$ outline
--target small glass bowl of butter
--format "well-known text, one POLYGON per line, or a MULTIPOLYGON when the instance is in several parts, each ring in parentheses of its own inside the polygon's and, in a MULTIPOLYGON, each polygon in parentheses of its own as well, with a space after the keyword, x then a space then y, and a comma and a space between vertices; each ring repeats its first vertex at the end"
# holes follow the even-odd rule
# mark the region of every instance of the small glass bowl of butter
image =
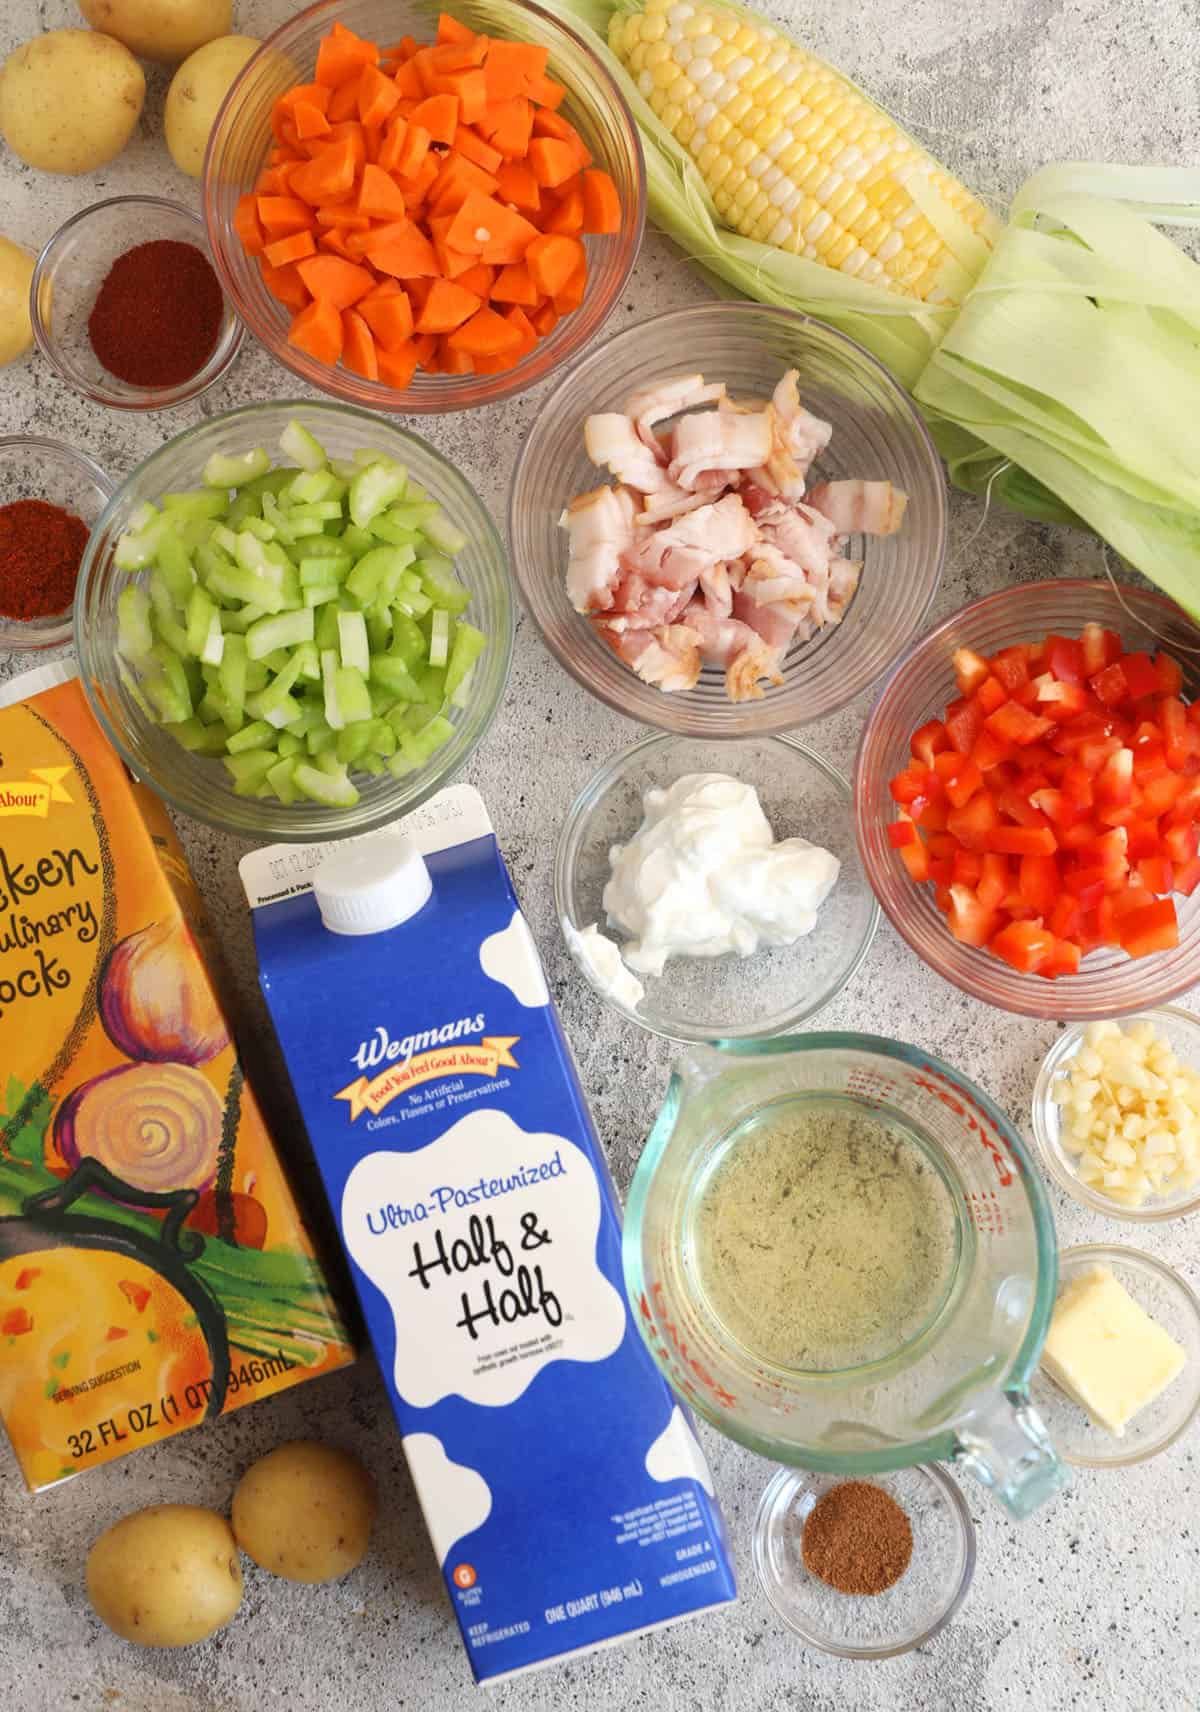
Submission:
MULTIPOLYGON (((657 734, 619 753, 589 780, 565 817, 555 859, 556 916, 577 967, 596 992, 621 1015, 655 1034, 681 1042, 763 1039, 793 1030, 838 995, 863 962, 879 922, 879 909, 859 861, 848 781, 812 749, 791 736, 723 740, 657 734), (668 871, 691 882, 702 868, 713 875, 713 887, 686 884, 679 890, 679 948, 656 974, 631 949, 630 927, 614 922, 604 900, 635 885, 663 901, 668 871), (632 873, 628 858, 615 878, 612 850, 630 845, 656 803, 665 818, 664 794, 694 775, 721 775, 726 781, 729 808, 714 812, 711 801, 683 803, 676 821, 679 836, 632 873), (837 876, 826 896, 820 883, 806 901, 806 876, 796 865, 777 867, 741 835, 764 814, 774 841, 807 840, 829 879, 828 854, 836 859, 837 876), (682 945, 722 926, 718 895, 740 919, 723 923, 745 945, 747 916, 766 921, 766 939, 749 953, 689 954, 682 945), (813 902, 815 915, 789 943, 770 943, 788 932, 789 907, 813 902), (739 796, 732 781, 757 793, 758 806, 739 796), (775 896, 755 896, 758 882, 775 896)), ((806 853, 796 844, 789 848, 803 866, 806 853)), ((661 953, 664 910, 656 912, 661 953)), ((644 930, 639 947, 651 946, 644 930)))
POLYGON ((1031 1398, 1063 1460, 1079 1468, 1128 1467, 1153 1457, 1174 1444, 1200 1412, 1200 1300, 1176 1270, 1154 1256, 1122 1245, 1084 1244, 1060 1252, 1058 1300, 1042 1362, 1031 1384, 1031 1398))
MULTIPOLYGON (((1169 1049, 1183 1072, 1200 1073, 1200 1018, 1176 1006, 1164 1006, 1122 1018, 1114 1023, 1077 1023, 1059 1034, 1041 1062, 1032 1096, 1032 1130, 1043 1164, 1049 1175, 1079 1203, 1112 1218, 1137 1223, 1150 1223, 1179 1218, 1200 1208, 1200 1166, 1179 1173, 1186 1180, 1179 1186, 1161 1193, 1148 1186, 1131 1194, 1127 1186, 1147 1165, 1146 1147, 1153 1132, 1150 1120, 1142 1121, 1147 1099, 1156 1100, 1156 1094, 1121 1088, 1122 1077, 1108 1077, 1103 1039, 1088 1047, 1096 1032, 1118 1029, 1127 1038, 1140 1033, 1169 1049), (1103 1181, 1085 1182, 1081 1173, 1080 1137, 1068 1135, 1069 1112, 1063 1102, 1080 1083, 1077 1071, 1095 1066, 1095 1112, 1110 1107, 1109 1094, 1119 1097, 1126 1114, 1120 1127, 1133 1119, 1131 1150, 1112 1160, 1118 1177, 1125 1177, 1119 1193, 1106 1191, 1103 1181)), ((1200 1107, 1195 1112, 1195 1144, 1200 1161, 1200 1107)), ((1173 1131, 1168 1141, 1175 1146, 1179 1138, 1173 1131)))

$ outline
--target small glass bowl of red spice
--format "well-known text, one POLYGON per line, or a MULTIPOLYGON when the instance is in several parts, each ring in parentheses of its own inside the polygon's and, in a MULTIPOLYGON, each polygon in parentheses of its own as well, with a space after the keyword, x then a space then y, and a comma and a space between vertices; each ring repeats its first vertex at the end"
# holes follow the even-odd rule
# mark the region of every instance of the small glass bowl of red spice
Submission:
POLYGON ((851 1480, 832 1474, 781 1467, 760 1500, 753 1538, 753 1558, 760 1585, 777 1614, 805 1643, 841 1657, 863 1660, 894 1657, 923 1645, 951 1621, 968 1593, 974 1571, 976 1551, 973 1522, 958 1486, 939 1466, 930 1463, 851 1480))
POLYGON ((227 371, 238 351, 245 332, 214 270, 202 221, 183 206, 154 196, 129 196, 106 200, 84 209, 64 223, 41 251, 31 281, 30 314, 37 344, 59 376, 84 398, 114 409, 161 410, 180 404, 202 393, 227 371))
POLYGON ((0 437, 0 651, 37 650, 68 642, 72 633, 72 611, 77 575, 91 530, 114 491, 114 484, 90 457, 55 440, 33 436, 0 437))

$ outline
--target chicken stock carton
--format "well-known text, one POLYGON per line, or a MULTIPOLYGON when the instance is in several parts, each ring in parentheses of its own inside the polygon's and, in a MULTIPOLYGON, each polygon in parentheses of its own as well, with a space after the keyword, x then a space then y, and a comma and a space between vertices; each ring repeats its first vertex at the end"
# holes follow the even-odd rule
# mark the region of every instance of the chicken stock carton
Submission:
POLYGON ((0 1414, 26 1482, 34 1491, 351 1361, 354 1354, 243 1068, 210 969, 215 960, 198 894, 163 803, 131 777, 100 729, 70 668, 52 666, 14 678, 0 691, 0 1414))
POLYGON ((478 793, 458 785, 405 819, 403 838, 390 831, 331 846, 276 846, 243 858, 242 877, 252 909, 261 981, 346 1249, 437 1558, 477 1681, 492 1680, 698 1613, 736 1595, 710 1476, 691 1424, 645 1350, 623 1291, 619 1207, 530 934, 478 793))

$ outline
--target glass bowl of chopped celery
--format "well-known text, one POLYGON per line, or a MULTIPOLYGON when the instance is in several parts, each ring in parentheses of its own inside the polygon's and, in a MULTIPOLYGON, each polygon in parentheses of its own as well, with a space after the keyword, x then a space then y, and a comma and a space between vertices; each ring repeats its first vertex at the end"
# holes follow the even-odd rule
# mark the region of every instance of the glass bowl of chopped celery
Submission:
POLYGON ((1200 1019, 1179 1007, 1165 1006, 1122 1019, 1074 1025, 1060 1033, 1041 1062, 1032 1098, 1032 1129, 1044 1166, 1053 1179, 1082 1205, 1116 1219, 1147 1224, 1181 1217, 1200 1208, 1200 1019))
POLYGON ((111 500, 92 533, 76 587, 75 636, 83 681, 95 714, 133 772, 181 812, 252 838, 310 841, 372 831, 414 808, 458 773, 490 726, 506 684, 513 638, 512 600, 503 548, 486 509, 462 475, 422 439, 367 412, 338 404, 297 401, 248 406, 205 421, 160 448, 135 471, 111 500))

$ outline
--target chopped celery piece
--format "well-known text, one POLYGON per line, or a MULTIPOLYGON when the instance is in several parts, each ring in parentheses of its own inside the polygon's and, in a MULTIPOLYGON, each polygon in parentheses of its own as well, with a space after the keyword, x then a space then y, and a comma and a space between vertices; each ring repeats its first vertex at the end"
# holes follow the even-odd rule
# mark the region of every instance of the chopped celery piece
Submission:
POLYGON ((210 616, 208 632, 203 644, 199 657, 204 664, 218 667, 223 657, 225 642, 218 612, 214 609, 210 616))
POLYGON ((424 700, 422 688, 403 660, 391 655, 375 656, 370 665, 370 680, 389 693, 393 699, 408 702, 418 702, 424 700))
POLYGON ((444 608, 456 614, 466 609, 471 599, 470 593, 459 580, 455 573, 451 561, 439 555, 429 555, 417 561, 415 569, 419 572, 424 589, 434 606, 444 608))
POLYGON ((236 558, 237 552, 237 539, 238 531, 230 528, 227 522, 215 526, 210 539, 212 545, 218 548, 230 558, 236 558))
POLYGON ((171 520, 174 525, 184 520, 209 519, 215 520, 224 517, 228 509, 228 494, 203 490, 193 490, 182 492, 170 492, 161 496, 160 504, 163 510, 173 514, 171 520))
POLYGON ((143 680, 145 694, 162 724, 178 724, 186 722, 192 715, 192 704, 186 689, 182 695, 164 676, 150 675, 143 680))
POLYGON ((311 682, 320 682, 321 676, 319 652, 314 641, 307 641, 300 644, 293 652, 293 662, 298 663, 298 677, 311 682))
POLYGON ((282 465, 271 469, 263 475, 244 484, 239 490, 239 499, 246 498, 259 499, 268 494, 275 496, 287 489, 293 481, 301 472, 296 466, 282 465))
POLYGON ((296 789, 312 800, 330 806, 352 806, 358 802, 358 792, 352 783, 344 766, 339 768, 338 773, 328 773, 313 765, 301 761, 296 763, 293 774, 293 782, 296 789))
POLYGON ((347 499, 350 518, 357 527, 365 529, 374 517, 391 506, 404 492, 408 476, 403 467, 387 459, 365 465, 350 483, 347 499))
POLYGON ((314 472, 323 468, 329 462, 324 449, 312 434, 297 421, 291 420, 280 437, 280 449, 284 455, 299 465, 302 471, 314 472))
POLYGON ((344 568, 340 561, 325 557, 305 557, 300 560, 298 572, 301 588, 322 587, 332 584, 336 585, 340 579, 340 574, 344 568))
POLYGON ((175 601, 184 606, 195 583, 195 575, 189 553, 176 530, 169 526, 164 528, 160 537, 156 557, 157 573, 169 588, 175 601))
POLYGON ((280 613, 284 607, 284 596, 279 586, 258 574, 230 565, 227 569, 217 568, 210 572, 206 579, 209 592, 222 601, 237 601, 245 605, 257 605, 266 613, 280 613))
POLYGON ((297 755, 304 751, 304 745, 300 736, 292 729, 287 729, 278 733, 277 740, 277 750, 281 758, 289 758, 297 755))
POLYGON ((322 677, 325 721, 330 728, 335 731, 341 730, 345 723, 340 711, 337 696, 336 677, 338 669, 338 654, 336 650, 323 648, 321 652, 322 677))
POLYGON ((333 752, 339 762, 350 767, 371 749, 374 720, 349 725, 337 734, 333 752))
POLYGON ((391 614, 389 610, 376 605, 365 614, 365 622, 370 654, 386 653, 390 645, 391 637, 391 614))
POLYGON ((454 735, 454 727, 448 719, 440 715, 431 720, 419 733, 403 733, 399 739, 400 753, 415 766, 422 765, 454 735))
POLYGON ((266 781, 280 802, 286 804, 294 802, 299 799, 300 794, 295 784, 294 777, 296 763, 294 758, 281 757, 266 775, 266 781))
POLYGON ((173 618, 155 611, 153 615, 153 627, 156 637, 176 656, 188 656, 187 630, 173 618))
POLYGON ((248 695, 246 704, 247 710, 255 719, 264 721, 275 731, 282 730, 294 724, 301 711, 300 703, 285 691, 275 691, 272 687, 248 695))
POLYGON ((141 529, 128 528, 119 538, 114 551, 114 563, 118 569, 133 571, 145 568, 155 560, 160 539, 167 526, 164 519, 157 514, 141 529))
POLYGON ((190 752, 201 754, 220 755, 224 753, 226 745, 226 730, 220 723, 206 724, 198 717, 194 716, 180 723, 164 725, 163 729, 190 752))
POLYGON ((449 657, 450 625, 450 613, 443 609, 438 609, 432 613, 429 647, 429 664, 434 667, 445 667, 449 657))
POLYGON ((340 502, 347 490, 347 484, 339 480, 332 470, 326 467, 312 471, 301 471, 290 483, 285 495, 288 505, 301 505, 321 502, 332 498, 340 502))
POLYGON ((218 680, 221 694, 233 717, 232 723, 240 724, 242 719, 246 692, 247 664, 248 655, 244 637, 230 634, 226 636, 224 653, 220 664, 218 680))
POLYGON ((460 552, 467 544, 467 536, 452 523, 440 507, 435 507, 433 514, 424 523, 424 535, 440 552, 453 556, 460 552))
POLYGON ((455 626, 453 641, 446 672, 445 693, 453 701, 458 691, 486 647, 486 637, 475 627, 461 620, 455 626))
POLYGON ((355 669, 364 678, 370 667, 370 655, 366 624, 362 612, 344 611, 338 613, 339 653, 342 667, 355 669))
POLYGON ((392 638, 389 653, 411 666, 424 660, 427 656, 427 644, 419 626, 410 615, 394 611, 392 619, 392 638))
POLYGON ((303 604, 312 610, 339 600, 340 590, 337 584, 333 583, 304 587, 303 592, 303 604))
POLYGON ((264 721, 259 720, 245 725, 239 730, 228 738, 225 746, 230 754, 237 754, 245 750, 267 747, 275 736, 272 727, 264 721))
POLYGON ((335 672, 335 691, 337 707, 344 725, 374 717, 367 683, 362 673, 352 668, 338 667, 335 672))
POLYGON ((203 587, 197 585, 189 594, 186 607, 186 625, 188 652, 196 657, 201 657, 209 638, 211 621, 216 618, 220 626, 215 603, 203 587))
POLYGON ((306 734, 305 745, 308 755, 315 758, 327 751, 334 748, 339 734, 325 723, 314 729, 306 734))
POLYGON ((129 584, 120 593, 117 604, 118 622, 118 649, 127 659, 136 660, 149 654, 154 644, 150 620, 150 600, 145 590, 137 584, 129 584))
POLYGON ((250 514, 243 519, 241 527, 261 541, 266 542, 274 540, 277 534, 277 529, 275 525, 263 518, 250 514))
POLYGON ((240 488, 246 483, 266 474, 270 467, 270 458, 266 450, 260 447, 239 455, 224 455, 216 452, 210 456, 203 469, 202 479, 206 486, 216 488, 240 488))
POLYGON ((317 615, 315 626, 315 644, 321 652, 331 648, 335 653, 339 650, 340 640, 337 619, 337 609, 328 609, 317 615))
POLYGON ((223 757, 223 764, 238 784, 257 788, 265 779, 270 768, 276 764, 278 758, 273 750, 264 748, 252 748, 223 757))
POLYGON ((290 648, 314 639, 314 621, 312 608, 306 607, 258 620, 246 633, 246 645, 249 658, 253 660, 261 659, 277 648, 290 648))
POLYGON ((421 539, 419 531, 407 523, 397 518, 395 511, 387 511, 373 518, 369 526, 372 535, 385 542, 395 545, 416 547, 421 539))
POLYGON ((364 607, 370 605, 378 593, 385 576, 394 569, 403 569, 404 561, 397 558, 401 550, 390 546, 377 547, 360 557, 346 579, 346 590, 364 607))
POLYGON ((467 670, 449 698, 450 705, 457 709, 462 709, 469 705, 475 672, 474 665, 467 670))

